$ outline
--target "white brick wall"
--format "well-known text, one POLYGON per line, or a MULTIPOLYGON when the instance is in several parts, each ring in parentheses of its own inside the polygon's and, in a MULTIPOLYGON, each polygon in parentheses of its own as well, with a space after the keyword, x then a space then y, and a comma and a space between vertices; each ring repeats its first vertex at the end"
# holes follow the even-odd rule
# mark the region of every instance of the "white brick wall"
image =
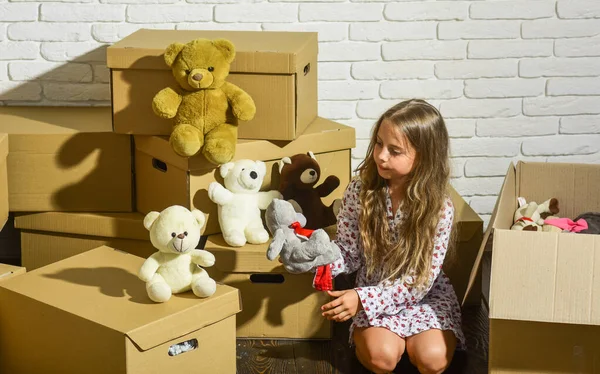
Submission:
POLYGON ((520 160, 600 163, 600 0, 318 0, 304 1, 282 0, 62 0, 56 1, 0 0, 0 105, 110 105, 109 72, 105 64, 105 48, 140 28, 311 31, 319 32, 319 115, 356 127, 358 143, 353 152, 353 166, 357 166, 367 148, 371 125, 384 110, 401 100, 413 97, 425 98, 440 109, 445 118, 452 141, 454 186, 484 219, 488 219, 509 163, 520 160))

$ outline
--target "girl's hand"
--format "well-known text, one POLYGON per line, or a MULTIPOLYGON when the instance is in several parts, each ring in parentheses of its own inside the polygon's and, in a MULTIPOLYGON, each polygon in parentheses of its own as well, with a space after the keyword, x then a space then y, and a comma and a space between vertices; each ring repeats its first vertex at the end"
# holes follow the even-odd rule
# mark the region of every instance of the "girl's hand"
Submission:
POLYGON ((342 322, 346 321, 357 314, 358 311, 362 309, 362 305, 357 292, 354 289, 335 291, 327 291, 328 295, 337 298, 321 307, 323 311, 322 315, 328 319, 338 322, 342 322))

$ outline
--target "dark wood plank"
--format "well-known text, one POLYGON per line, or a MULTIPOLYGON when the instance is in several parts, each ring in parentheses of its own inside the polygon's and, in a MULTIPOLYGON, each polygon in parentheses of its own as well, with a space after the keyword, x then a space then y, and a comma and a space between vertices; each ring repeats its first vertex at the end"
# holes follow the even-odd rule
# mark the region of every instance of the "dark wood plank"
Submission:
POLYGON ((294 350, 296 370, 297 373, 331 374, 335 374, 339 372, 333 367, 332 352, 332 341, 296 341, 294 344, 294 350))
POLYGON ((294 354, 294 342, 287 340, 248 340, 238 339, 236 356, 237 360, 237 374, 276 374, 287 373, 294 374, 298 373, 296 370, 294 354))

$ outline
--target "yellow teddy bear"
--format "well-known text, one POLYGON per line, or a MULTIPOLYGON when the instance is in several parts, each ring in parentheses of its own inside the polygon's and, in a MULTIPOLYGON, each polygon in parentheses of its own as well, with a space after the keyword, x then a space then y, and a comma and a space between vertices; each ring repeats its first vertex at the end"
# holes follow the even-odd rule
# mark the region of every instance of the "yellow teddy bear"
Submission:
POLYGON ((237 140, 237 120, 247 121, 254 118, 256 107, 250 95, 235 85, 226 81, 235 53, 234 45, 226 39, 197 39, 185 44, 176 42, 169 45, 164 52, 165 63, 172 69, 172 73, 180 87, 179 93, 169 87, 158 92, 153 99, 153 110, 158 116, 175 120, 175 125, 170 136, 170 143, 175 152, 184 157, 193 156, 201 150, 207 160, 217 165, 228 163, 234 157, 237 140))

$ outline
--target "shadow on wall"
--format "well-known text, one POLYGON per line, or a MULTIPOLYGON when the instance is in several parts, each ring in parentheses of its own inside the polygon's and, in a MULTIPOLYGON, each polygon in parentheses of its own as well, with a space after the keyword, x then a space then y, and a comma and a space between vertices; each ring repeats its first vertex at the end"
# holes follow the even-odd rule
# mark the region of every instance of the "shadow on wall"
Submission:
MULTIPOLYGON (((8 81, 0 82, 0 100, 4 105, 49 106, 110 106, 110 75, 109 70, 106 66, 106 49, 109 45, 100 45, 96 48, 71 58, 69 49, 73 43, 48 43, 43 45, 41 53, 48 61, 8 61, 7 68, 8 81)), ((89 46, 89 43, 80 43, 84 46, 89 46)))

